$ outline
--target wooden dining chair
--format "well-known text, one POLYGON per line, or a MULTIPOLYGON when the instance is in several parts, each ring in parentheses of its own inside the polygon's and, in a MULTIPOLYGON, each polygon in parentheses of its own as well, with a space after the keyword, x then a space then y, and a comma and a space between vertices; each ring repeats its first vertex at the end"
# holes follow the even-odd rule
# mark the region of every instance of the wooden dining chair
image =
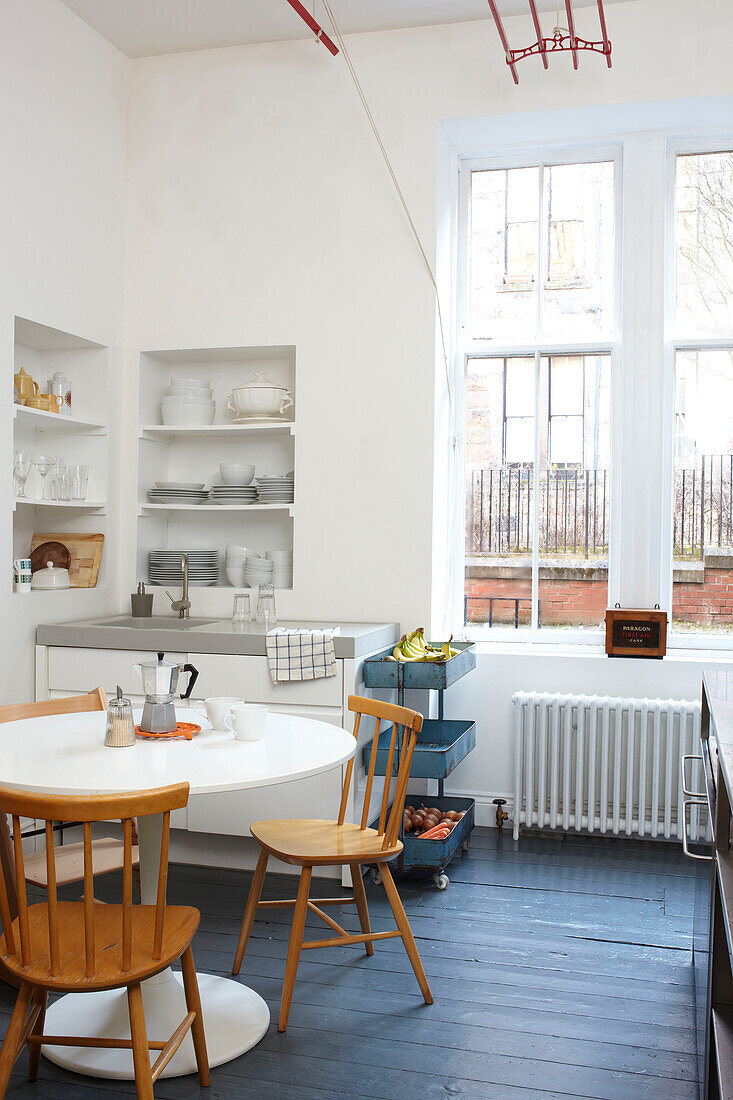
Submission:
POLYGON ((5 872, 0 877, 0 910, 4 931, 0 941, 0 960, 21 986, 0 1053, 0 1100, 4 1098, 14 1064, 25 1045, 29 1045, 29 1081, 37 1078, 41 1046, 98 1047, 132 1049, 138 1100, 152 1100, 153 1084, 191 1030, 201 1086, 210 1085, 204 1028, 191 943, 201 916, 193 907, 166 906, 170 812, 188 804, 189 784, 181 784, 128 794, 70 797, 33 793, 0 786, 0 812, 12 814, 14 862, 19 914, 11 921, 5 872), (48 991, 81 993, 127 987, 131 1039, 44 1035, 48 991), (181 959, 187 1014, 170 1038, 147 1040, 141 983, 181 959), (156 905, 132 904, 132 821, 138 815, 163 814, 163 823, 156 905), (122 821, 124 858, 121 904, 101 904, 94 900, 92 823, 116 819, 122 821), (52 825, 56 821, 82 822, 83 832, 84 900, 58 901, 56 867, 57 852, 52 825), (20 817, 32 817, 44 821, 48 890, 47 901, 28 905, 20 817), (151 1068, 150 1049, 160 1052, 151 1068))
MULTIPOLYGON (((98 711, 107 711, 107 698, 103 688, 99 687, 86 694, 24 704, 0 705, 0 723, 45 716, 98 711)), ((63 844, 63 834, 56 860, 56 885, 61 886, 83 881, 83 842, 63 844)), ((104 837, 93 840, 94 866, 95 875, 121 870, 123 866, 123 841, 115 837, 104 837)), ((10 913, 13 920, 18 915, 12 843, 7 818, 0 813, 0 864, 6 876, 10 913)), ((26 881, 43 889, 47 888, 47 878, 45 854, 43 850, 25 855, 26 881)), ((139 889, 139 864, 137 844, 137 827, 133 824, 133 865, 139 889)), ((36 835, 34 830, 26 833, 26 837, 36 835)))
POLYGON ((348 698, 348 709, 355 714, 353 734, 357 740, 362 716, 374 717, 375 725, 360 825, 348 823, 345 819, 354 763, 352 756, 347 767, 337 821, 300 819, 255 821, 249 829, 262 847, 247 901, 232 972, 238 975, 258 907, 294 907, 278 1026, 280 1033, 286 1029, 301 949, 364 944, 367 955, 374 954, 373 941, 401 937, 426 1004, 434 1003, 408 920, 387 864, 404 849, 398 835, 415 744, 423 722, 422 714, 405 708, 354 695, 348 698), (398 928, 390 931, 371 932, 361 864, 377 865, 398 928), (297 899, 260 901, 269 855, 301 868, 297 899), (350 865, 354 897, 308 899, 313 867, 346 865, 350 865), (381 720, 393 722, 377 829, 368 827, 381 720), (362 934, 350 934, 320 907, 355 903, 362 934), (307 911, 319 917, 337 935, 321 940, 302 941, 307 911), (390 785, 396 748, 401 743, 392 809, 388 816, 390 785), (398 740, 398 726, 403 728, 403 737, 398 740))

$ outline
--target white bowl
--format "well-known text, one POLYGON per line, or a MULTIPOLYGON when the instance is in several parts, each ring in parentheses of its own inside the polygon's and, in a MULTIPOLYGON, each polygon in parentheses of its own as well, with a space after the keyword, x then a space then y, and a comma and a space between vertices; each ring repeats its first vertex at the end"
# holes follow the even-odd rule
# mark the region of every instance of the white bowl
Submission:
POLYGON ((184 386, 190 388, 198 388, 207 389, 211 388, 211 383, 207 380, 189 377, 173 376, 170 379, 170 386, 184 386))
POLYGON ((169 387, 162 396, 167 397, 180 397, 185 398, 189 397, 198 398, 206 398, 211 399, 213 395, 212 390, 193 389, 189 389, 182 387, 169 387))
POLYGON ((230 485, 247 486, 252 482, 255 472, 255 466, 251 465, 222 463, 219 466, 220 475, 223 482, 230 485))
POLYGON ((206 406, 215 404, 214 400, 210 398, 194 396, 164 396, 162 399, 162 405, 180 404, 187 405, 199 405, 206 406))
POLYGON ((227 562, 225 569, 226 575, 231 585, 238 588, 244 587, 244 564, 238 565, 233 565, 227 562))
POLYGON ((213 423, 215 414, 215 406, 185 405, 179 403, 170 405, 162 405, 162 421, 164 425, 193 426, 206 426, 213 423))

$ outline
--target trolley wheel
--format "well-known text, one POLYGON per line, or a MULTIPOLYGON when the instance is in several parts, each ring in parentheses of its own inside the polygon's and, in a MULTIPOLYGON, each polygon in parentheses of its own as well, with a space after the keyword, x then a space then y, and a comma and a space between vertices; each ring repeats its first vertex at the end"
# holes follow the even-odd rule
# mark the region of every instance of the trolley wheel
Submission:
POLYGON ((463 840, 462 845, 462 849, 464 852, 469 850, 469 841, 467 838, 463 840))
POLYGON ((433 874, 433 883, 438 890, 445 890, 449 884, 449 877, 443 872, 433 874))
POLYGON ((378 866, 370 868, 370 874, 372 882, 376 885, 380 885, 382 881, 381 871, 378 866))

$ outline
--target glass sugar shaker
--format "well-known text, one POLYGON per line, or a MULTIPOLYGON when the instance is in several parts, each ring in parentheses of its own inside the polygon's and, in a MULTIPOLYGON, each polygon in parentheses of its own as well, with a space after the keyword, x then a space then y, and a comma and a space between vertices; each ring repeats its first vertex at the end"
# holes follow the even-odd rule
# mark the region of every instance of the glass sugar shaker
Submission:
POLYGON ((135 745, 136 741, 135 727, 130 699, 124 697, 120 686, 118 684, 116 697, 109 702, 107 713, 104 745, 110 747, 129 747, 135 745))

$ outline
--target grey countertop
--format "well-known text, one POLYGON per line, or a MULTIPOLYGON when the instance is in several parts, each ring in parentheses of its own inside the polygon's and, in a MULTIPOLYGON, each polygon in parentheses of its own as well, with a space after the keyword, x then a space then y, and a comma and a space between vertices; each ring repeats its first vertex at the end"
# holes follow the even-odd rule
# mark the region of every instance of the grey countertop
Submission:
MULTIPOLYGON (((214 620, 203 618, 179 619, 173 616, 156 616, 146 619, 121 615, 89 620, 41 625, 37 627, 36 642, 42 645, 70 647, 235 654, 265 656, 266 627, 254 623, 236 626, 229 620, 214 620)), ((277 626, 293 628, 338 628, 334 638, 336 657, 348 659, 364 656, 396 643, 400 636, 398 623, 362 623, 306 621, 300 622, 282 621, 277 626)))
POLYGON ((733 670, 706 670, 703 675, 706 690, 705 694, 710 708, 711 728, 717 742, 719 763, 729 795, 733 799, 733 670))

